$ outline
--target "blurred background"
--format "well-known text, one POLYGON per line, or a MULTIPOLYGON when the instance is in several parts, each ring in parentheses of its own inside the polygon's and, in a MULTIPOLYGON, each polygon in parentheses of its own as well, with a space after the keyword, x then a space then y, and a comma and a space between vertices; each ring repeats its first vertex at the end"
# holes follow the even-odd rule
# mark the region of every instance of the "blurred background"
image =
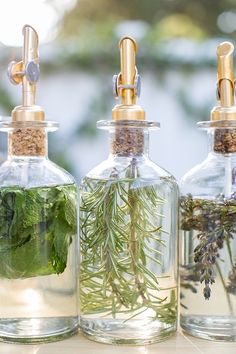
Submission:
MULTIPOLYGON (((0 3, 0 116, 9 116, 12 109, 21 102, 21 88, 10 84, 6 74, 8 61, 21 59, 22 27, 26 23, 35 27, 39 34, 40 41, 41 74, 37 94, 37 103, 44 108, 48 120, 57 120, 60 124, 60 131, 50 134, 50 158, 70 171, 78 180, 93 167, 107 157, 108 151, 108 133, 96 130, 96 121, 103 119, 111 119, 111 109, 117 103, 112 96, 112 75, 119 72, 119 60, 118 41, 122 35, 132 35, 137 41, 139 46, 137 65, 142 78, 142 90, 139 102, 146 110, 148 120, 155 120, 161 122, 161 131, 151 133, 150 152, 152 160, 173 173, 178 179, 194 165, 202 160, 207 154, 207 138, 205 133, 198 130, 195 122, 209 119, 211 108, 215 105, 216 79, 216 46, 222 41, 227 40, 234 41, 236 34, 236 0, 164 0, 33 0, 8 0, 0 3)), ((7 146, 5 135, 1 132, 1 159, 5 159, 7 146)))

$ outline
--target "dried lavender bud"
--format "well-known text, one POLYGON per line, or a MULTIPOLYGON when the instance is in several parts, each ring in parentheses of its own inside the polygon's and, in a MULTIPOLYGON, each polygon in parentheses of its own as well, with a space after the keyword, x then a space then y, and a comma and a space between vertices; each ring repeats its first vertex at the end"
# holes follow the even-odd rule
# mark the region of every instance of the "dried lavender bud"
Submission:
MULTIPOLYGON (((186 231, 197 230, 197 235, 196 236, 199 241, 198 245, 195 247, 193 256, 195 265, 190 265, 193 269, 193 273, 195 273, 196 277, 192 276, 185 280, 185 286, 187 281, 191 282, 195 281, 204 282, 205 286, 203 292, 205 299, 209 299, 211 295, 211 291, 210 287, 215 281, 215 268, 217 260, 219 257, 219 250, 223 248, 226 241, 229 242, 236 230, 236 201, 234 197, 226 199, 221 195, 216 200, 194 199, 189 195, 180 199, 181 218, 180 223, 181 229, 186 231), (196 279, 199 274, 199 280, 196 279)), ((230 283, 228 289, 234 289, 230 283)), ((233 275, 231 275, 232 280, 233 275)))
POLYGON ((17 128, 12 131, 9 135, 9 151, 10 155, 21 156, 44 156, 46 153, 46 134, 44 129, 36 128, 17 128))
POLYGON ((111 150, 113 154, 128 156, 132 154, 133 155, 139 155, 143 153, 144 151, 144 134, 143 130, 135 128, 129 128, 124 127, 120 128, 116 128, 115 131, 113 139, 112 137, 111 146, 111 150))
POLYGON ((203 288, 203 293, 206 300, 209 300, 210 299, 211 291, 211 290, 208 283, 207 283, 204 289, 203 288))
POLYGON ((215 152, 224 153, 232 153, 236 152, 236 129, 216 129, 214 135, 214 150, 215 152))
POLYGON ((213 239, 208 239, 208 235, 207 233, 203 233, 199 236, 200 244, 195 248, 194 253, 194 261, 200 265, 202 266, 200 280, 201 284, 203 281, 205 284, 205 288, 203 289, 203 293, 206 300, 210 298, 210 289, 209 284, 213 284, 215 282, 214 277, 215 279, 215 275, 212 268, 215 264, 218 256, 218 248, 216 243, 213 239))

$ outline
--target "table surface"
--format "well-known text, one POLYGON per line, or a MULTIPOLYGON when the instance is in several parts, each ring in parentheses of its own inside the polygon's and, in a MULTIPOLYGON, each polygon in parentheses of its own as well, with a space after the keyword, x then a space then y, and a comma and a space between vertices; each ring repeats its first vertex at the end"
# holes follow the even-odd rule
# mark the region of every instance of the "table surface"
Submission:
POLYGON ((113 345, 115 346, 93 342, 85 338, 80 334, 74 336, 66 340, 47 344, 37 345, 19 345, 3 343, 0 343, 0 354, 121 354, 119 353, 128 354, 193 354, 201 353, 204 354, 236 354, 236 343, 214 342, 195 338, 179 332, 169 339, 163 342, 145 346, 123 346, 113 345))

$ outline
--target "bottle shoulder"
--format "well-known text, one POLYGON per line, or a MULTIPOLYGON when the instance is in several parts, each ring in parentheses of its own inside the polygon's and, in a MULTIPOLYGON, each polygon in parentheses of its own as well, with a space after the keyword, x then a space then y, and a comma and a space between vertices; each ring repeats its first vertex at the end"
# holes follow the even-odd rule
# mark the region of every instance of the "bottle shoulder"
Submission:
POLYGON ((48 159, 43 158, 23 158, 21 159, 9 159, 2 163, 0 167, 0 186, 8 186, 17 185, 30 188, 30 187, 47 186, 63 184, 74 184, 75 182, 74 178, 65 170, 48 159))
MULTIPOLYGON (((227 173, 233 176, 236 172, 236 160, 235 156, 226 155, 220 154, 214 154, 210 153, 202 162, 195 166, 186 173, 181 179, 179 184, 180 188, 182 194, 190 194, 199 196, 204 195, 216 195, 224 192, 225 186, 226 177, 227 173)), ((232 179, 233 185, 235 185, 234 178, 232 179)))
POLYGON ((127 172, 132 164, 135 164, 136 168, 136 177, 146 180, 157 180, 163 178, 171 180, 176 184, 175 178, 167 171, 152 161, 148 158, 132 157, 119 157, 117 158, 109 158, 105 160, 91 170, 86 176, 87 177, 95 179, 105 179, 114 178, 114 174, 119 179, 127 177, 127 172))

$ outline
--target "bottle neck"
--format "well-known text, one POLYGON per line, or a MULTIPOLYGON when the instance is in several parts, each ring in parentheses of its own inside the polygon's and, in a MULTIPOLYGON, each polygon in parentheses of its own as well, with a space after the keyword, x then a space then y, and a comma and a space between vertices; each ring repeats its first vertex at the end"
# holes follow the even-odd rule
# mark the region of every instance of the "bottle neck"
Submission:
POLYGON ((37 128, 25 127, 23 128, 16 128, 12 130, 8 133, 8 158, 48 158, 48 142, 47 133, 45 128, 37 128))
POLYGON ((216 128, 214 129, 210 129, 208 133, 209 139, 209 152, 222 155, 227 154, 232 154, 236 153, 236 129, 228 128, 216 128))
POLYGON ((117 127, 110 131, 110 155, 117 157, 148 157, 149 151, 149 134, 148 129, 135 128, 125 127, 117 127))

